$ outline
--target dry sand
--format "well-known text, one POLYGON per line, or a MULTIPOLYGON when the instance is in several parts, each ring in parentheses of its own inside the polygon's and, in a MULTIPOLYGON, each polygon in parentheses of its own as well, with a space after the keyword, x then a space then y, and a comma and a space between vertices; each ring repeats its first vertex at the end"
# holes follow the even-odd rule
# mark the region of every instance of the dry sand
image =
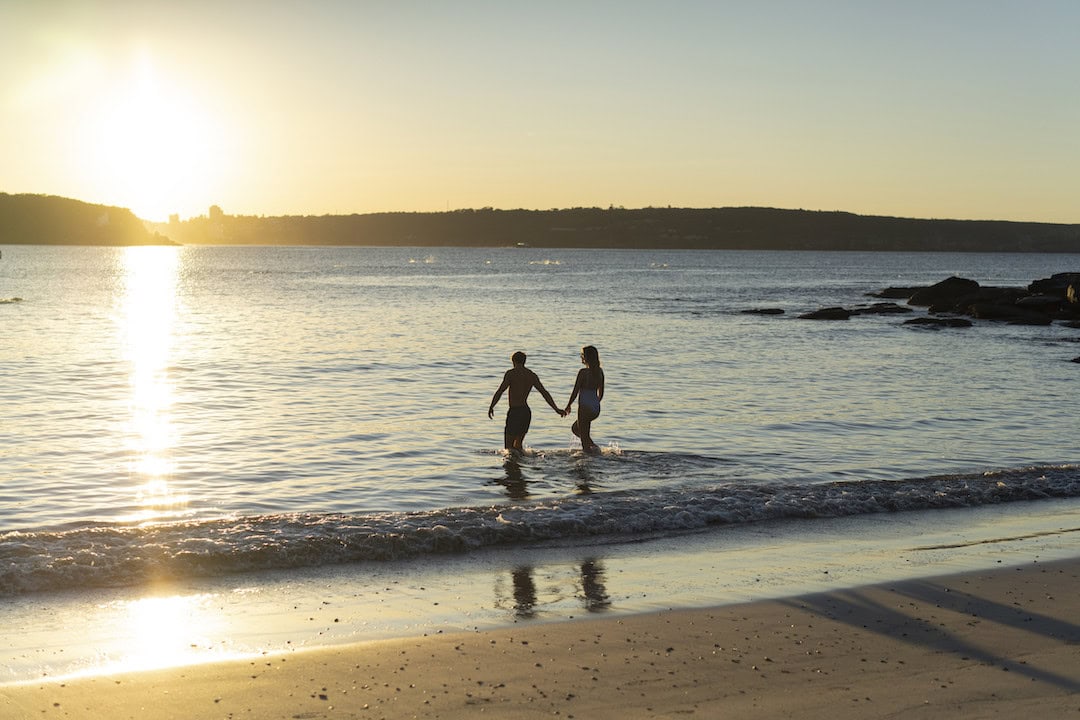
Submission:
POLYGON ((0 687, 0 719, 247 718, 269 719, 352 718, 658 718, 963 718, 1080 717, 1080 627, 1075 619, 1080 595, 1080 559, 855 589, 789 599, 715 608, 520 626, 501 630, 376 642, 161 671, 0 687))

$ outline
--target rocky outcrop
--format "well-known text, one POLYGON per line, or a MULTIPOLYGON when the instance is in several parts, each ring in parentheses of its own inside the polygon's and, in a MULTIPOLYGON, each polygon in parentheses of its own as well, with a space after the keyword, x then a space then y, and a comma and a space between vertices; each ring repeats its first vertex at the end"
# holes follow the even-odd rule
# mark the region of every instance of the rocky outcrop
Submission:
POLYGON ((967 314, 978 319, 996 320, 1018 325, 1049 325, 1053 321, 1051 316, 1038 311, 1025 309, 1017 305, 1008 305, 985 303, 975 303, 970 308, 967 314))
POLYGON ((825 320, 848 320, 855 312, 841 307, 828 307, 802 314, 797 317, 800 319, 825 320))
MULTIPOLYGON (((908 299, 907 306, 884 302, 850 308, 828 307, 798 315, 799 319, 828 320, 846 320, 859 315, 887 315, 913 312, 912 306, 927 308, 928 315, 907 319, 902 324, 934 330, 949 328, 969 328, 975 324, 969 318, 1020 325, 1048 325, 1057 320, 1065 327, 1080 329, 1080 273, 1058 273, 1049 278, 1035 281, 1026 287, 985 287, 972 280, 952 276, 934 285, 923 287, 890 287, 876 293, 866 293, 873 298, 908 299)), ((1080 356, 1070 361, 1080 365, 1080 356)))
POLYGON ((933 317, 921 316, 904 321, 904 325, 914 325, 931 327, 935 329, 946 328, 961 328, 972 327, 973 323, 969 320, 962 318, 950 317, 952 318, 939 318, 933 317))
POLYGON ((917 289, 908 299, 908 305, 928 307, 946 305, 954 305, 964 299, 977 293, 980 287, 977 281, 961 278, 954 276, 928 287, 917 289))
POLYGON ((974 305, 1012 305, 1026 294, 1022 288, 994 287, 986 287, 978 286, 973 292, 960 296, 947 299, 929 306, 928 311, 935 314, 952 313, 972 315, 974 305))
POLYGON ((1080 287, 1080 273, 1059 273, 1049 278, 1035 281, 1027 287, 1005 287, 981 286, 974 280, 952 277, 934 285, 914 291, 908 301, 908 305, 925 306, 932 315, 950 314, 1022 325, 1047 325, 1055 320, 1080 322, 1080 303, 1072 301, 1080 287))
POLYGON ((865 305, 852 308, 834 307, 823 308, 799 315, 799 319, 828 320, 845 320, 857 315, 875 315, 906 314, 914 312, 911 308, 898 305, 894 303, 876 303, 869 305, 865 305))
POLYGON ((1054 274, 1048 278, 1033 281, 1027 288, 1029 295, 1051 295, 1066 299, 1069 294, 1069 288, 1073 287, 1073 297, 1080 288, 1080 273, 1072 272, 1054 274))
POLYGON ((853 309, 853 314, 858 315, 875 315, 898 314, 909 314, 915 311, 911 308, 891 303, 875 303, 868 306, 861 306, 853 309))
POLYGON ((1080 328, 1080 273, 1058 273, 1049 278, 1034 281, 1027 287, 1009 287, 981 286, 977 281, 953 276, 933 285, 918 287, 891 287, 867 295, 880 298, 907 299, 906 307, 889 301, 850 308, 828 307, 798 315, 799 319, 828 320, 846 320, 858 315, 876 315, 910 313, 913 307, 926 307, 930 316, 906 320, 905 324, 935 327, 969 327, 973 324, 969 318, 1021 325, 1047 325, 1057 320, 1070 327, 1080 328))
POLYGON ((867 296, 883 299, 909 299, 914 293, 922 288, 917 286, 913 287, 900 286, 898 287, 888 287, 877 292, 867 293, 867 296))

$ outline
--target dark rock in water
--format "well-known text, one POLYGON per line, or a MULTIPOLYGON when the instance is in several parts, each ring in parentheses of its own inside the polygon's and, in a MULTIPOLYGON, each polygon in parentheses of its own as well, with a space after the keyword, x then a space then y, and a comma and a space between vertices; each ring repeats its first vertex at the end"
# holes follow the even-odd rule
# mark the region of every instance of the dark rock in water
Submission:
POLYGON ((898 305, 891 303, 880 303, 848 309, 841 307, 828 307, 797 316, 801 319, 826 320, 845 320, 857 315, 905 314, 915 312, 910 308, 898 305))
POLYGON ((1009 304, 1014 303, 1020 299, 1028 296, 1029 294, 1024 288, 1016 287, 980 287, 976 293, 973 302, 986 302, 1000 304, 1009 304))
POLYGON ((988 303, 977 303, 971 307, 971 314, 975 317, 980 319, 1003 320, 1010 324, 1027 325, 1050 325, 1052 318, 1047 314, 1022 308, 1016 305, 1000 305, 988 303))
POLYGON ((1069 328, 1076 329, 1080 329, 1080 321, 1069 321, 1067 322, 1063 322, 1062 325, 1069 328))
POLYGON ((925 288, 927 286, 914 286, 910 287, 888 287, 875 293, 867 293, 867 296, 885 299, 908 299, 916 292, 925 288))
POLYGON ((908 305, 921 306, 932 306, 946 304, 953 304, 958 300, 966 296, 973 295, 980 287, 976 281, 957 277, 954 276, 928 287, 920 289, 913 293, 908 300, 908 305))
MULTIPOLYGON (((1080 328, 1080 273, 1058 273, 1049 278, 1035 281, 1027 287, 1007 287, 981 286, 976 281, 954 276, 930 286, 914 287, 889 287, 876 293, 867 293, 872 297, 901 299, 907 297, 906 305, 927 307, 931 316, 912 319, 904 323, 932 327, 970 327, 974 323, 959 316, 998 321, 1016 325, 1044 326, 1058 320, 1070 327, 1080 328)), ((830 307, 799 315, 800 319, 831 320, 845 320, 855 315, 897 314, 911 312, 911 308, 890 301, 852 308, 830 307)), ((765 314, 768 310, 743 311, 765 314)))
POLYGON ((754 308, 752 309, 745 309, 740 312, 743 314, 770 315, 779 315, 784 314, 785 310, 777 308, 754 308))
POLYGON ((1076 363, 1080 363, 1080 357, 1077 357, 1073 359, 1072 358, 1071 362, 1076 363))
POLYGON ((972 327, 974 323, 964 318, 946 318, 924 317, 916 317, 905 321, 904 325, 915 325, 926 326, 934 328, 951 327, 961 328, 972 327))
POLYGON ((1070 286, 1080 286, 1080 273, 1074 272, 1068 272, 1064 273, 1057 273, 1048 278, 1037 280, 1031 283, 1027 289, 1030 294, 1040 294, 1055 295, 1064 298, 1068 296, 1068 290, 1070 286))
POLYGON ((1080 321, 1080 303, 1073 303, 1065 302, 1056 309, 1056 311, 1052 311, 1052 316, 1056 319, 1067 321, 1080 321))
POLYGON ((894 303, 875 303, 871 305, 855 308, 852 312, 856 315, 891 314, 906 314, 914 312, 913 308, 898 305, 894 303))
POLYGON ((929 305, 929 313, 945 313, 972 314, 972 309, 976 304, 1011 305, 1028 294, 1023 288, 1001 287, 979 287, 973 292, 953 297, 944 298, 940 301, 929 305))
POLYGON ((1073 323, 1080 322, 1080 304, 1073 303, 1063 298, 1052 295, 1031 295, 1016 300, 1016 307, 1028 311, 1041 313, 1048 316, 1053 320, 1059 320, 1073 323))
POLYGON ((797 316, 801 319, 824 320, 848 320, 854 312, 841 307, 832 307, 828 308, 824 308, 797 316))
POLYGON ((1061 297, 1052 295, 1038 294, 1018 298, 1015 302, 1015 306, 1049 313, 1054 312, 1059 309, 1063 302, 1061 297))

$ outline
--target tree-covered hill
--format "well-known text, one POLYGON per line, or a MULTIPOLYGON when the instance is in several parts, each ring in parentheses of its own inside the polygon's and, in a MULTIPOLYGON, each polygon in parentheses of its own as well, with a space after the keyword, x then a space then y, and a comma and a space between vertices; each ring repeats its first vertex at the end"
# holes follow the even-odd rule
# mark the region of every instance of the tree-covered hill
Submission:
POLYGON ((493 209, 310 216, 230 216, 215 205, 207 215, 155 225, 140 220, 130 210, 50 196, 0 194, 0 244, 140 245, 167 244, 419 246, 466 246, 493 247, 522 245, 541 247, 796 250, 933 251, 992 252, 1080 252, 1080 225, 982 220, 921 219, 855 215, 847 212, 794 210, 752 207, 722 208, 581 208, 542 210, 501 210, 493 209))
POLYGON ((1080 252, 1080 225, 994 221, 914 219, 856 215, 848 213, 746 207, 702 209, 672 208, 621 209, 581 208, 554 210, 461 210, 448 212, 266 217, 226 215, 215 207, 209 215, 159 226, 162 233, 182 243, 292 245, 441 246, 503 246, 625 248, 865 250, 1021 252, 1080 252))
POLYGON ((170 240, 149 230, 144 223, 128 209, 87 203, 77 200, 45 195, 0 193, 0 244, 89 245, 119 246, 136 245, 173 244, 170 240))

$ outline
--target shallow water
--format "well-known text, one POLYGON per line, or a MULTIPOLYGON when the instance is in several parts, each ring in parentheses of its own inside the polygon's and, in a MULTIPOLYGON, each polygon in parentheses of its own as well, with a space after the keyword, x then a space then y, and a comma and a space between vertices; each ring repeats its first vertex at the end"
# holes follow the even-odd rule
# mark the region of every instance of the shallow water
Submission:
POLYGON ((244 658, 259 659, 338 644, 483 630, 523 623, 570 621, 679 608, 699 608, 779 598, 972 571, 1028 566, 1075 558, 1080 527, 1080 499, 1043 501, 1034 515, 1021 502, 967 508, 718 526, 700 532, 639 536, 635 542, 540 543, 482 550, 463 555, 421 557, 393 563, 366 563, 160 582, 144 588, 98 589, 27 595, 0 604, 0 624, 20 631, 5 634, 0 645, 0 684, 62 679, 77 675, 99 675, 244 658))
POLYGON ((850 253, 234 247, 70 248, 8 246, 0 263, 0 297, 22 299, 0 306, 2 384, 0 396, 0 594, 145 582, 152 577, 183 577, 405 557, 607 533, 673 533, 720 524, 1004 502, 1080 495, 1073 388, 1080 333, 1058 325, 1034 328, 981 323, 972 329, 937 331, 902 326, 903 316, 864 316, 845 322, 811 322, 793 316, 816 307, 871 302, 864 294, 887 286, 929 284, 956 274, 990 285, 1023 285, 1056 272, 1080 270, 1080 256, 850 253), (510 462, 500 452, 505 399, 493 422, 485 411, 514 350, 522 349, 560 406, 569 394, 582 344, 599 347, 608 387, 593 436, 607 449, 599 458, 578 453, 568 426, 534 392, 529 454, 510 462), (785 309, 782 317, 740 314, 760 306, 785 309))

